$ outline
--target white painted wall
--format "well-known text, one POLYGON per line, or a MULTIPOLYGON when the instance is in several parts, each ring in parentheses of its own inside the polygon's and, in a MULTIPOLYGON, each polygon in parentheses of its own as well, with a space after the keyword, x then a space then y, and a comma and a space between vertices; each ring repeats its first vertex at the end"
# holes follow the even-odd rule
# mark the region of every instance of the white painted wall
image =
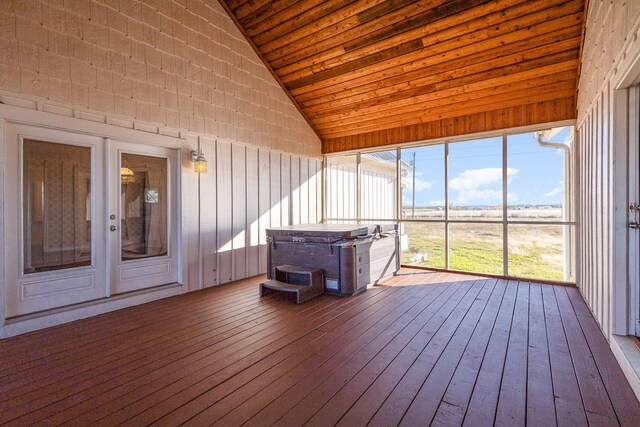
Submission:
POLYGON ((630 283, 627 277, 628 269, 628 187, 629 135, 627 87, 633 83, 629 76, 638 74, 640 14, 640 1, 589 1, 578 96, 577 144, 578 184, 578 264, 577 285, 607 338, 613 334, 627 334, 630 283))
POLYGON ((202 147, 204 151, 215 155, 215 164, 210 173, 201 176, 200 205, 201 213, 200 232, 204 239, 202 247, 203 255, 203 283, 205 287, 228 282, 266 272, 266 245, 265 232, 267 228, 300 223, 314 223, 320 221, 321 189, 321 160, 249 146, 236 145, 221 141, 203 141, 202 147))
POLYGON ((371 168, 365 168, 363 164, 361 176, 361 219, 391 219, 395 218, 396 196, 397 190, 395 170, 387 171, 372 170, 371 168))
MULTIPOLYGON (((259 274, 266 270, 266 227, 321 220, 321 143, 217 1, 129 1, 123 2, 88 0, 65 7, 65 2, 34 0, 27 2, 0 0, 0 104, 0 131, 5 118, 77 132, 144 142, 172 141, 169 145, 181 148, 183 285, 174 289, 100 303, 0 326, 0 337, 76 319, 126 306, 259 274), (208 174, 194 174, 189 152, 200 145, 210 163, 208 174)), ((0 185, 0 206, 10 202, 1 198, 4 181, 16 179, 2 175, 0 185)), ((0 301, 4 301, 4 273, 0 279, 0 301)), ((0 303, 0 321, 5 317, 0 303)), ((4 169, 0 154, 0 173, 4 169)), ((0 244, 5 235, 0 231, 0 244)))
POLYGON ((358 218, 356 206, 356 202, 357 198, 356 194, 357 176, 355 161, 355 156, 350 156, 347 162, 335 161, 331 158, 327 158, 326 199, 326 218, 352 219, 355 220, 358 218))
MULTIPOLYGON (((368 154, 362 154, 361 158, 360 173, 360 219, 364 220, 371 219, 378 220, 395 218, 396 195, 397 189, 396 181, 397 177, 395 161, 390 162, 374 159, 370 159, 368 154)), ((357 162, 356 155, 335 155, 327 157, 326 204, 326 218, 358 220, 357 203, 357 162)))

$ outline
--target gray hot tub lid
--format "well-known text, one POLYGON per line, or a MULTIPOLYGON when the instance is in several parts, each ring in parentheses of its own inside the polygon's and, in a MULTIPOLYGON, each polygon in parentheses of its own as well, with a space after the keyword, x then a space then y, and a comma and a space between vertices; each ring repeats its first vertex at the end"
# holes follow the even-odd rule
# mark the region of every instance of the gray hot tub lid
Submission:
POLYGON ((329 237, 335 239, 351 239, 378 233, 382 231, 390 231, 396 228, 395 224, 383 225, 351 224, 302 224, 271 228, 266 230, 267 236, 289 236, 312 237, 329 237))

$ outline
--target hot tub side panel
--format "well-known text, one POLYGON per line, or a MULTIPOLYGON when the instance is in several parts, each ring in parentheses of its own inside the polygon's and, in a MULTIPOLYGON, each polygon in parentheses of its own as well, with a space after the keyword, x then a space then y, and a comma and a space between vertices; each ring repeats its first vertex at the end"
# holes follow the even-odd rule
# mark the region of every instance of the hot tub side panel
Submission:
POLYGON ((276 241, 270 241, 268 248, 268 277, 272 280, 275 276, 275 268, 280 265, 289 264, 312 269, 321 267, 325 272, 325 292, 342 295, 352 295, 365 289, 369 285, 374 284, 398 271, 399 267, 398 244, 398 236, 394 235, 379 239, 367 239, 343 242, 331 244, 323 243, 276 241))

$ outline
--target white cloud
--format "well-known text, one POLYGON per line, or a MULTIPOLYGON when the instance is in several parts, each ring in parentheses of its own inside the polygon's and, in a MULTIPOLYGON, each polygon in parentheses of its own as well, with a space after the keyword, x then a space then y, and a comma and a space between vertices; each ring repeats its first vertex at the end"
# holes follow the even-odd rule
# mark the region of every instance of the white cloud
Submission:
POLYGON ((445 205, 445 201, 443 200, 432 200, 427 203, 431 206, 443 206, 445 205))
MULTIPOLYGON (((461 191, 466 190, 473 190, 493 184, 500 184, 502 177, 502 168, 484 168, 482 169, 468 169, 461 173, 450 182, 449 187, 455 190, 461 191)), ((520 171, 514 168, 507 168, 507 178, 514 177, 520 171)))
MULTIPOLYGON (((434 184, 431 182, 420 179, 419 176, 424 175, 420 172, 416 171, 415 176, 416 176, 415 181, 415 188, 416 192, 417 192, 431 188, 434 184)), ((407 190, 411 190, 413 187, 412 188, 413 182, 413 177, 414 176, 410 175, 407 177, 408 185, 407 190)))
POLYGON ((433 184, 430 182, 421 180, 417 178, 416 177, 415 183, 415 187, 416 191, 420 191, 431 188, 433 184))
MULTIPOLYGON (((454 190, 458 191, 458 198, 456 202, 462 204, 473 202, 478 203, 496 201, 502 200, 502 190, 501 186, 502 180, 502 168, 484 168, 482 169, 470 169, 466 170, 451 180, 449 187, 454 190)), ((513 168, 507 168, 507 177, 508 181, 516 177, 520 170, 513 168)), ((516 195, 510 194, 509 196, 513 199, 516 195)))

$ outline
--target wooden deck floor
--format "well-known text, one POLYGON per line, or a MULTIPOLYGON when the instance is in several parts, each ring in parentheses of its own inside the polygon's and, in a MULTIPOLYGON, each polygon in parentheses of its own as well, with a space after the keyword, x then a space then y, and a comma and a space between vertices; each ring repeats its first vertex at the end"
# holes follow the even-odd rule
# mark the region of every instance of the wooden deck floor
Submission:
POLYGON ((562 287, 404 269, 400 275, 355 297, 321 297, 301 305, 258 295, 258 278, 143 305, 2 341, 0 347, 0 423, 20 425, 166 425, 304 425, 380 426, 403 425, 533 426, 640 425, 640 407, 597 326, 576 289, 562 287))

